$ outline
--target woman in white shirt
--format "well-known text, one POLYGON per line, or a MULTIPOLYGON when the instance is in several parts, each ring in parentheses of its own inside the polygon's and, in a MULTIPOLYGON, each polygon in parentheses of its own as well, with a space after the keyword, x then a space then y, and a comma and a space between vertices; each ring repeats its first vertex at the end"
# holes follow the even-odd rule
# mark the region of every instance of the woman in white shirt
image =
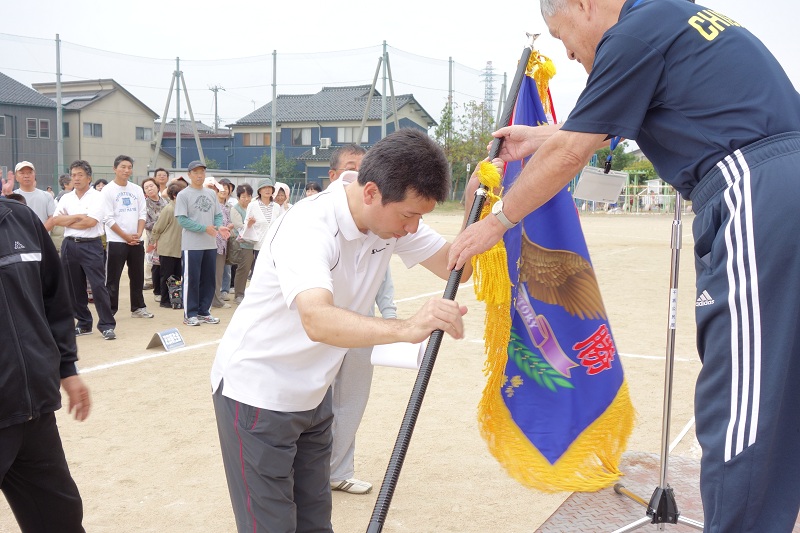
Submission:
POLYGON ((246 216, 246 222, 248 230, 252 228, 255 233, 254 243, 254 253, 253 268, 257 259, 258 253, 265 239, 268 230, 272 223, 280 217, 283 212, 278 204, 273 201, 272 196, 275 191, 275 186, 271 179, 267 178, 262 180, 258 183, 256 199, 248 205, 246 216))

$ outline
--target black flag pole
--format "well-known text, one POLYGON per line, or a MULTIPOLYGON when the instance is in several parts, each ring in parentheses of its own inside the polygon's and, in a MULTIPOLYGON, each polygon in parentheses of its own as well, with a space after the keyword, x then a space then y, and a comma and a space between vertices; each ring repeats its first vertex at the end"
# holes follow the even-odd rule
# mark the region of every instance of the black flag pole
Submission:
MULTIPOLYGON (((416 422, 433 369, 444 334, 443 330, 435 330, 432 334, 426 348, 411 395, 376 502, 368 528, 366 533, 380 533, 382 530, 416 422)), ((533 43, 538 35, 528 34, 532 43, 525 47, 521 55, 503 110, 499 124, 505 126, 510 123, 516 101, 533 47, 533 43)), ((488 188, 482 186, 476 191, 474 202, 467 221, 467 226, 477 221, 483 208, 488 188)), ((464 267, 451 271, 443 296, 444 299, 455 300, 464 267)), ((494 138, 489 153, 490 160, 498 156, 502 145, 502 139, 494 138)))

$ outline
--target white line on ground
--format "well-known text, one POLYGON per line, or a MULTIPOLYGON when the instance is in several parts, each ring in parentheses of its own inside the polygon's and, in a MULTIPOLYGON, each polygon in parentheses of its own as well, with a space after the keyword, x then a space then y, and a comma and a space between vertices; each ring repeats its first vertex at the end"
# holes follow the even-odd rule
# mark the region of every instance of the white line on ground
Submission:
POLYGON ((187 346, 167 352, 149 353, 137 356, 132 358, 110 363, 95 366, 82 369, 78 369, 80 374, 85 374, 100 370, 104 370, 116 367, 139 363, 140 362, 169 355, 193 350, 217 344, 222 340, 220 339, 217 340, 194 345, 187 346))
POLYGON ((695 422, 695 417, 693 416, 690 420, 684 427, 674 441, 670 445, 669 450, 670 454, 675 448, 682 440, 694 424, 695 422))

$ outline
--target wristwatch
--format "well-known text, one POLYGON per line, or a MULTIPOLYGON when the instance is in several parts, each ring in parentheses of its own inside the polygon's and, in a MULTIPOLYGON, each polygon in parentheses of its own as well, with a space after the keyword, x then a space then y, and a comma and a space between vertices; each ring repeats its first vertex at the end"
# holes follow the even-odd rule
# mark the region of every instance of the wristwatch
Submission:
POLYGON ((517 226, 520 222, 511 222, 502 211, 503 207, 503 200, 498 200, 492 207, 492 212, 506 229, 511 229, 517 226))

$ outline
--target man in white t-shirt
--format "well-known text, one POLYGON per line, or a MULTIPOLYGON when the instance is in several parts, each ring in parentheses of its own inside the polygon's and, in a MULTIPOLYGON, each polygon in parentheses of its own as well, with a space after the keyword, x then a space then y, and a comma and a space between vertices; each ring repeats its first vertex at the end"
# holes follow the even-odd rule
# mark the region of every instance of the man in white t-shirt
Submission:
POLYGON ((70 164, 71 188, 60 200, 53 218, 55 225, 64 226, 64 237, 61 247, 61 259, 68 282, 76 322, 75 333, 79 336, 92 333, 93 318, 88 306, 88 298, 86 288, 87 280, 92 291, 95 307, 98 317, 98 328, 106 340, 116 339, 115 331, 116 323, 111 307, 110 298, 106 286, 104 251, 101 238, 104 233, 105 205, 102 193, 91 187, 92 169, 88 161, 78 160, 70 164))
MULTIPOLYGON (((419 263, 446 280, 450 274, 445 265, 449 244, 420 220, 448 196, 449 178, 447 161, 440 147, 423 132, 415 129, 402 129, 377 143, 364 158, 357 181, 346 185, 341 180, 321 193, 297 203, 270 228, 247 294, 221 341, 210 376, 224 465, 238 530, 283 533, 298 531, 332 532, 330 470, 332 407, 331 386, 347 349, 398 342, 422 342, 437 328, 458 339, 464 336, 462 317, 467 309, 446 298, 431 299, 410 319, 394 320, 365 316, 374 301, 392 254, 397 253, 408 267, 419 263)), ((471 267, 465 267, 464 278, 471 276, 471 267)))
POLYGON ((36 187, 36 177, 34 165, 28 161, 23 161, 16 164, 14 174, 19 186, 14 192, 23 196, 26 201, 26 205, 34 211, 45 226, 48 232, 52 230, 53 226, 52 217, 56 209, 55 201, 52 195, 36 187))
POLYGON ((107 246, 106 281, 113 313, 117 313, 119 301, 119 285, 123 268, 127 265, 128 272, 131 316, 135 318, 153 318, 154 315, 147 310, 143 294, 145 253, 142 238, 146 217, 146 203, 142 187, 129 181, 133 171, 133 159, 126 155, 119 155, 114 162, 115 179, 103 187, 102 192, 105 202, 107 246))

